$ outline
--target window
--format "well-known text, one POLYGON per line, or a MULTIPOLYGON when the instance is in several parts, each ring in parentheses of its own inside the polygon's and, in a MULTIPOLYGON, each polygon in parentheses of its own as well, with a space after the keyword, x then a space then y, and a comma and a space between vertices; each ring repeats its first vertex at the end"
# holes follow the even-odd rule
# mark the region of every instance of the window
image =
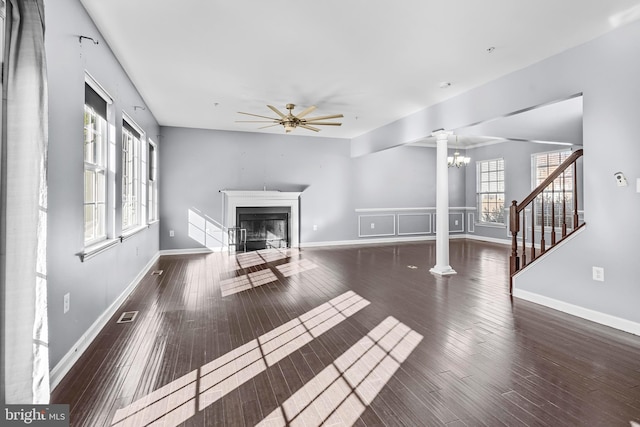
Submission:
POLYGON ((141 224, 140 170, 141 160, 140 152, 141 150, 141 132, 135 128, 128 121, 124 120, 122 130, 122 230, 125 231, 141 224))
POLYGON ((157 154, 156 145, 150 141, 148 145, 148 217, 150 222, 158 220, 158 199, 157 176, 157 154))
POLYGON ((89 84, 85 84, 84 127, 84 241, 86 246, 107 239, 107 210, 106 206, 107 194, 107 109, 108 101, 93 88, 89 84))
POLYGON ((504 191, 504 159, 494 159, 477 162, 476 166, 477 170, 477 194, 480 222, 486 223, 505 224, 504 211, 504 202, 505 198, 504 191))
MULTIPOLYGON (((535 213, 535 225, 539 227, 542 225, 542 212, 544 208, 544 226, 552 226, 552 216, 555 216, 554 223, 557 227, 562 226, 563 206, 563 201, 567 208, 565 212, 572 212, 573 200, 573 168, 568 168, 564 174, 555 179, 552 186, 548 186, 541 195, 535 199, 534 207, 535 213)), ((570 149, 561 151, 538 153, 532 155, 532 188, 534 189, 544 181, 565 159, 571 155, 570 149)), ((566 214, 566 224, 571 227, 572 221, 572 214, 566 214)))

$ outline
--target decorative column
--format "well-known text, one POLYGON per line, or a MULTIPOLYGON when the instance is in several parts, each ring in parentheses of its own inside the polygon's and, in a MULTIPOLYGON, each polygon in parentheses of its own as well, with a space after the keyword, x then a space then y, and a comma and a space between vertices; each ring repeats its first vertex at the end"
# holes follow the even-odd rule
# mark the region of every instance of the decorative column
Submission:
POLYGON ((436 234, 436 265, 429 271, 439 275, 449 275, 456 274, 449 264, 449 223, 448 170, 447 158, 448 154, 448 136, 452 133, 442 130, 434 131, 432 135, 436 137, 437 150, 436 167, 436 234))

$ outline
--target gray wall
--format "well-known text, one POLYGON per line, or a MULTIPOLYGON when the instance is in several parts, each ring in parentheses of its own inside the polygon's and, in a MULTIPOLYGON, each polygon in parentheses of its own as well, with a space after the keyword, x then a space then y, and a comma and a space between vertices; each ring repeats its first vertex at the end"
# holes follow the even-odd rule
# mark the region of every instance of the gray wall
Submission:
POLYGON ((163 179, 160 194, 160 242, 162 250, 203 248, 202 242, 189 233, 189 211, 209 221, 212 227, 222 222, 223 199, 220 190, 263 190, 302 191, 300 206, 300 242, 316 242, 342 240, 352 238, 356 230, 352 212, 353 206, 350 196, 350 161, 348 140, 311 137, 288 134, 264 134, 167 127, 161 129, 162 137, 162 154, 160 164, 160 173, 163 179), (174 230, 174 237, 169 236, 169 230, 174 230), (313 225, 317 225, 317 230, 313 231, 313 225))
MULTIPOLYGON (((357 208, 383 208, 434 207, 436 203, 436 149, 431 147, 413 146, 406 145, 384 150, 367 155, 353 158, 352 165, 352 183, 354 190, 354 200, 357 208)), ((450 168, 449 173, 449 198, 450 206, 464 206, 465 169, 450 168)))
POLYGON ((637 54, 640 41, 640 22, 635 22, 585 44, 511 74, 353 140, 352 153, 359 155, 420 138, 437 128, 453 129, 507 114, 514 111, 583 93, 584 201, 586 228, 579 237, 569 242, 551 257, 525 271, 514 283, 517 288, 598 312, 640 323, 640 311, 637 303, 640 299, 640 268, 635 250, 640 234, 637 217, 640 206, 640 194, 636 193, 636 181, 640 176, 640 146, 637 142, 640 131, 640 85, 637 77, 640 73, 640 58, 637 54), (631 184, 627 187, 617 187, 612 174, 623 171, 631 184), (591 279, 592 266, 604 267, 605 282, 596 282, 591 279))
MULTIPOLYGON (((390 209, 378 220, 378 226, 399 208, 435 207, 435 148, 403 146, 356 158, 351 158, 349 141, 296 135, 263 134, 168 127, 163 127, 160 169, 163 180, 160 196, 161 225, 160 246, 162 250, 216 249, 221 246, 219 235, 214 231, 223 224, 223 197, 219 190, 263 190, 302 191, 300 206, 300 240, 302 245, 353 241, 359 238, 358 217, 357 209, 390 209), (209 232, 205 241, 202 237, 204 230, 209 232)), ((451 206, 465 206, 465 169, 453 169, 449 170, 451 206)), ((386 227, 375 232, 386 233, 386 227)))
MULTIPOLYGON (((286 191, 303 191, 301 202, 301 244, 346 242, 369 237, 398 238, 398 215, 406 215, 406 209, 436 207, 436 148, 411 145, 403 145, 356 157, 350 157, 348 141, 312 138, 298 135, 266 135, 247 132, 231 132, 171 127, 162 129, 163 153, 160 167, 163 180, 161 191, 161 250, 178 250, 221 247, 220 238, 214 231, 222 222, 223 197, 218 190, 259 190, 265 188, 286 191), (207 240, 202 240, 203 229, 210 231, 207 240), (373 231, 369 226, 371 221, 377 225, 373 231), (390 219, 396 215, 396 228, 390 219)), ((451 207, 467 207, 477 220, 475 188, 476 184, 475 161, 501 157, 505 159, 507 187, 506 200, 521 199, 531 191, 531 174, 530 165, 532 153, 558 150, 561 146, 524 142, 508 142, 472 149, 466 152, 473 160, 468 167, 449 169, 449 201, 451 207)), ((509 236, 505 227, 474 226, 474 235, 508 242, 509 236)), ((433 224, 435 209, 416 211, 417 217, 402 216, 406 223, 428 213, 433 224)), ((461 218, 467 221, 467 213, 453 210, 451 214, 454 221, 461 218)), ((428 234, 403 234, 418 238, 436 235, 432 226, 428 234)))
MULTIPOLYGON (((122 112, 126 112, 154 139, 159 133, 158 125, 148 110, 134 110, 133 105, 144 105, 143 101, 82 7, 78 0, 47 0, 45 4, 46 24, 46 42, 49 89, 49 147, 48 180, 49 184, 48 207, 48 296, 50 363, 53 368, 73 345, 107 309, 155 256, 159 251, 158 223, 127 240, 83 263, 76 254, 83 250, 83 117, 85 69, 114 97, 116 151, 120 149, 122 112), (63 315, 63 296, 70 292, 70 311, 63 315), (95 45, 89 41, 79 42, 79 35, 97 38, 100 44, 95 45)), ((115 215, 116 235, 120 233, 121 218, 120 213, 121 200, 119 196, 121 175, 116 172, 116 211, 115 215)), ((119 172, 120 155, 116 153, 116 167, 119 172)))

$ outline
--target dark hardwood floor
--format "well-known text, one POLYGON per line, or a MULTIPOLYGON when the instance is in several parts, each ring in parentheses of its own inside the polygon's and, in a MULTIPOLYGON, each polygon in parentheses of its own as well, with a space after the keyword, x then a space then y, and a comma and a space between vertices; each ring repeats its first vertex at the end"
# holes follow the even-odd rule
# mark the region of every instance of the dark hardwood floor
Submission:
POLYGON ((73 426, 251 426, 255 425, 462 426, 629 426, 630 420, 640 421, 640 338, 508 296, 508 247, 468 240, 452 240, 450 262, 458 274, 442 278, 428 273, 435 262, 435 242, 254 252, 231 257, 225 253, 162 257, 151 270, 162 270, 162 275, 147 275, 104 330, 52 393, 52 403, 69 403, 73 426), (115 323, 122 311, 140 311, 133 323, 115 323))

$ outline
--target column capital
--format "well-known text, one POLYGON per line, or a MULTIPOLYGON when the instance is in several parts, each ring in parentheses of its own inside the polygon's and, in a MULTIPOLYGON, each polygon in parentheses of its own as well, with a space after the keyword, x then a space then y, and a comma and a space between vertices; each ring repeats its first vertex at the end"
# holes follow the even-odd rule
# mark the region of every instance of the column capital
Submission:
POLYGON ((432 136, 435 136, 437 141, 444 141, 448 140, 448 137, 454 133, 451 131, 447 131, 443 129, 439 129, 432 132, 432 136))

